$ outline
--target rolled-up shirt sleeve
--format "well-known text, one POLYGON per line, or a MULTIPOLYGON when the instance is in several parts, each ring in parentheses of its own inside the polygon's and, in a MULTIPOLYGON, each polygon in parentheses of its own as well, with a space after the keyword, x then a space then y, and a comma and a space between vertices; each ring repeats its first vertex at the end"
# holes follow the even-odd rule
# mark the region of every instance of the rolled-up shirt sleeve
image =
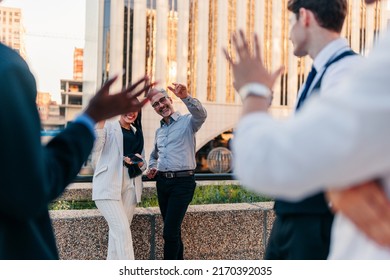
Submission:
POLYGON ((192 116, 191 117, 191 122, 190 122, 192 127, 195 132, 199 130, 205 121, 207 117, 207 112, 206 110, 199 100, 190 96, 186 98, 182 99, 183 103, 185 104, 192 116))
POLYGON ((152 152, 151 152, 149 160, 149 168, 157 168, 158 154, 158 150, 156 142, 157 135, 157 131, 155 135, 155 140, 152 152))

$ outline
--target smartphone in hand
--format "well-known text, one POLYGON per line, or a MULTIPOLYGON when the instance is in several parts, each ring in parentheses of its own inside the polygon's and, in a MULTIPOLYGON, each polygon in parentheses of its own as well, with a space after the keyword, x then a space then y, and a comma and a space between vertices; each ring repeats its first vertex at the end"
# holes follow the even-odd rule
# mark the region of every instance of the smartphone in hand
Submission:
POLYGON ((133 164, 137 164, 143 161, 142 159, 134 154, 130 154, 126 156, 129 157, 131 160, 133 164))

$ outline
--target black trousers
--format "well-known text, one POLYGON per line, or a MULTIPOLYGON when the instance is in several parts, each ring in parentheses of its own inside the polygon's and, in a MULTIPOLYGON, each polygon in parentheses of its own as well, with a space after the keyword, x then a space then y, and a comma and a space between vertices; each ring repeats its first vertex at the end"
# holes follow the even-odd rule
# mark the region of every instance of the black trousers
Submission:
POLYGON ((186 212, 191 201, 192 201, 196 185, 195 179, 193 175, 187 177, 171 178, 165 178, 161 176, 157 176, 156 183, 159 206, 164 223, 163 235, 164 243, 164 260, 183 260, 184 248, 181 236, 181 226, 186 212))
POLYGON ((333 219, 333 215, 330 213, 326 213, 322 214, 308 214, 286 215, 277 215, 268 241, 264 259, 269 260, 322 260, 326 259, 329 253, 331 230, 333 219))

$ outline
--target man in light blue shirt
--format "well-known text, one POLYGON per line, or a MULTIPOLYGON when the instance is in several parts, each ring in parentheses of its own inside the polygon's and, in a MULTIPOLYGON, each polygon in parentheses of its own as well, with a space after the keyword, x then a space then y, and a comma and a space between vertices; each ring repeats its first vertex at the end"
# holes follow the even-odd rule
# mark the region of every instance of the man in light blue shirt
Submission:
POLYGON ((164 237, 164 259, 183 259, 183 253, 184 249, 181 237, 181 225, 188 207, 192 199, 196 185, 194 175, 194 170, 196 166, 195 153, 195 134, 206 120, 207 114, 206 110, 198 100, 190 96, 185 85, 173 83, 173 87, 167 88, 182 100, 187 107, 190 113, 182 115, 174 110, 172 100, 164 89, 152 89, 148 95, 151 101, 152 106, 156 112, 162 117, 160 128, 157 129, 155 137, 155 144, 150 156, 149 167, 147 174, 148 178, 152 178, 156 177, 156 183, 159 205, 164 222, 163 239, 164 237))

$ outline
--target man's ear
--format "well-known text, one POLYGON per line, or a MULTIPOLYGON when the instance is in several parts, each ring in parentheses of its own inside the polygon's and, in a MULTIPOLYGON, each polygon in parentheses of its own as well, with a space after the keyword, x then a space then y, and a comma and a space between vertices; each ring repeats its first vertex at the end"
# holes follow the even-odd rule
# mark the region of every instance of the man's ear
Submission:
POLYGON ((311 17, 315 15, 309 10, 304 8, 300 8, 299 11, 299 21, 302 25, 306 27, 310 25, 311 21, 311 17))

